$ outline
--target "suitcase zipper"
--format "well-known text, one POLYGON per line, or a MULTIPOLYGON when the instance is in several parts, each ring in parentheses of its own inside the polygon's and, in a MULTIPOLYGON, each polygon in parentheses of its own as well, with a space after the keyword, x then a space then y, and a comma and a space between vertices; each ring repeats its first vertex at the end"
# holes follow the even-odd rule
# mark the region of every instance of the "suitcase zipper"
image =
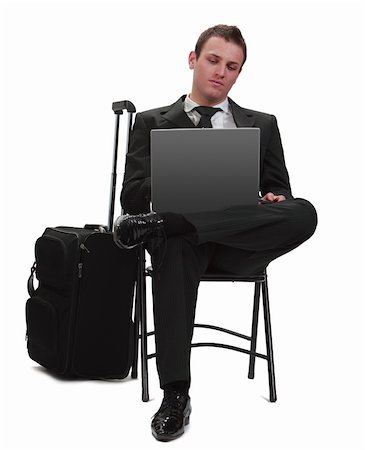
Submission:
MULTIPOLYGON (((84 263, 80 262, 78 264, 78 278, 81 279, 82 277, 83 264, 84 263)), ((92 252, 86 247, 84 243, 81 243, 79 247, 80 247, 80 249, 85 251, 89 254, 92 252)), ((80 261, 81 259, 81 253, 80 255, 80 261)))
POLYGON ((87 251, 87 253, 90 253, 90 250, 83 244, 85 243, 81 243, 80 246, 81 249, 87 251))
POLYGON ((82 277, 82 275, 83 263, 78 263, 78 278, 81 279, 82 277))

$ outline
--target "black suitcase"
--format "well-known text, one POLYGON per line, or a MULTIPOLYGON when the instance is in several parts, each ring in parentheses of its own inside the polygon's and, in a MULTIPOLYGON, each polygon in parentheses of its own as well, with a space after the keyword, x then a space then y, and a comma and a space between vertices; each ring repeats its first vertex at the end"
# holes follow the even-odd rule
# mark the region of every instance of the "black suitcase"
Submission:
POLYGON ((136 110, 131 102, 113 102, 113 109, 116 114, 116 126, 108 226, 87 225, 83 228, 63 227, 47 228, 41 237, 36 241, 35 250, 36 261, 32 268, 28 284, 29 298, 26 304, 27 345, 29 357, 54 373, 67 377, 102 378, 126 378, 133 362, 135 333, 132 315, 135 282, 137 277, 137 252, 133 250, 122 250, 114 243, 112 233, 114 209, 119 126, 119 116, 125 108, 128 112, 130 132, 132 114, 136 110), (33 288, 33 278, 34 272, 39 282, 37 289, 33 288))

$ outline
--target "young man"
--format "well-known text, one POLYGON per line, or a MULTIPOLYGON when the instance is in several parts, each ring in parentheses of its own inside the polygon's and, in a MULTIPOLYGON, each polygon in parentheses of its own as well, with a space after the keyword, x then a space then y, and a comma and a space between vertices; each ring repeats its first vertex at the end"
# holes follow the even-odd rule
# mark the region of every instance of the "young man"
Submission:
POLYGON ((190 353, 197 294, 200 278, 207 268, 244 275, 260 274, 272 260, 300 245, 314 233, 318 221, 314 207, 306 200, 293 198, 284 159, 280 136, 275 117, 271 115, 242 108, 228 98, 228 94, 238 77, 246 58, 246 45, 239 29, 233 26, 218 25, 203 32, 189 56, 189 68, 194 71, 191 93, 171 105, 137 114, 131 137, 121 198, 125 215, 117 219, 114 236, 116 243, 123 248, 130 248, 145 242, 152 257, 153 264, 158 262, 158 276, 153 277, 154 312, 157 368, 164 397, 160 408, 152 419, 152 433, 156 439, 166 441, 174 439, 181 435, 188 423, 191 410, 189 393, 190 381, 190 353), (150 130, 158 128, 185 128, 197 126, 224 128, 247 127, 259 127, 261 131, 260 146, 260 189, 263 201, 256 206, 239 206, 221 211, 188 214, 160 213, 150 212, 151 187, 150 178, 150 130), (162 261, 158 261, 161 249, 156 235, 162 231, 166 238, 162 261))

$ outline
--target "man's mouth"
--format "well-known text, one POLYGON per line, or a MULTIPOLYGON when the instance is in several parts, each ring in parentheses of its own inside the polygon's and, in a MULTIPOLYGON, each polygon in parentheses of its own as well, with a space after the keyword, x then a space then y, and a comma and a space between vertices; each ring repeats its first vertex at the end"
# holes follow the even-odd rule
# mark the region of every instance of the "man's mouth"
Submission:
POLYGON ((223 83, 219 81, 215 80, 209 80, 213 85, 218 86, 223 86, 223 83))

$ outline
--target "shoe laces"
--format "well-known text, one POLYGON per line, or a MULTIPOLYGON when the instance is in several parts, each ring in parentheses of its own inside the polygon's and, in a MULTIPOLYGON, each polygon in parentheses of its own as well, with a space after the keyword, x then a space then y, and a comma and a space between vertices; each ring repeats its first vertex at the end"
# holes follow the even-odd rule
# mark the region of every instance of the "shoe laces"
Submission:
POLYGON ((167 393, 164 397, 161 405, 158 411, 151 417, 153 418, 163 412, 166 417, 166 419, 169 418, 176 420, 181 419, 182 408, 186 402, 185 396, 176 391, 172 391, 167 393))

